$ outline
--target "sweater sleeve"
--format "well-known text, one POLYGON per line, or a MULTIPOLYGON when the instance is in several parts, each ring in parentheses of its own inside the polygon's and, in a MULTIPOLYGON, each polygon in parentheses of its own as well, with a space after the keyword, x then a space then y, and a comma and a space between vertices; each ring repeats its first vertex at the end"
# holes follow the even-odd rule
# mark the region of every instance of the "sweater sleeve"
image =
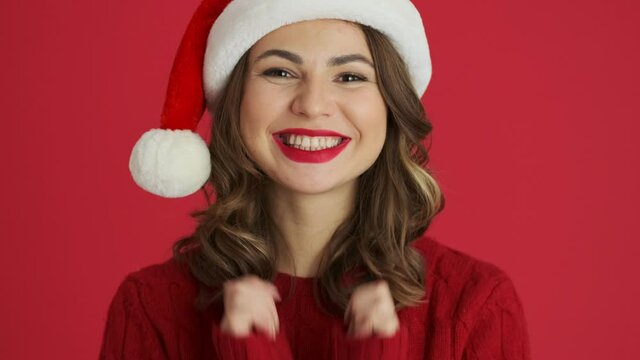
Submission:
POLYGON ((222 331, 218 324, 214 322, 212 329, 212 338, 218 358, 222 360, 293 360, 288 341, 285 332, 281 328, 276 336, 276 340, 271 340, 267 335, 260 333, 252 333, 246 336, 236 336, 222 331))
POLYGON ((110 304, 103 336, 99 360, 169 360, 158 332, 150 320, 143 304, 140 300, 139 291, 135 278, 128 276, 119 286, 110 304))
POLYGON ((531 360, 529 337, 522 304, 512 281, 507 277, 498 283, 483 306, 470 330, 468 339, 463 354, 463 360, 531 360))
POLYGON ((401 322, 398 330, 392 337, 382 337, 375 335, 364 338, 355 338, 348 335, 342 326, 335 326, 332 330, 333 354, 332 359, 337 360, 402 360, 406 359, 409 353, 408 344, 408 327, 401 322))

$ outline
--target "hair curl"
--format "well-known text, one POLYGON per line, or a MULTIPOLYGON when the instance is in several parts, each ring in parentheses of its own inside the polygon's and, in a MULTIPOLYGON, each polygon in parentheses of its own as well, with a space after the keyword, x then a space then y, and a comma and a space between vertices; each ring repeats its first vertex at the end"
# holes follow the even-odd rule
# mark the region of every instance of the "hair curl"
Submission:
MULTIPOLYGON (((429 153, 421 141, 432 132, 432 125, 413 87, 405 64, 387 37, 369 26, 353 23, 362 29, 373 58, 380 91, 388 107, 387 134, 381 153, 373 165, 359 177, 356 201, 352 216, 347 217, 335 230, 320 261, 318 277, 314 279, 314 291, 317 302, 325 312, 329 309, 322 304, 328 304, 341 313, 345 310, 350 295, 356 286, 373 279, 383 279, 387 281, 397 309, 423 302, 426 294, 424 274, 425 260, 410 244, 426 231, 434 217, 444 209, 444 196, 427 166, 429 153), (341 282, 343 274, 357 271, 361 274, 349 287, 341 282)), ((239 112, 249 51, 247 51, 235 66, 225 87, 214 104, 206 104, 215 120, 211 130, 210 148, 212 167, 210 181, 216 200, 205 209, 192 212, 190 216, 198 218, 198 226, 193 234, 177 241, 173 246, 174 260, 187 264, 201 287, 195 304, 201 311, 221 299, 222 285, 226 280, 250 274, 273 281, 276 276, 278 229, 267 211, 262 190, 270 179, 250 158, 239 132, 239 112)), ((208 202, 210 197, 204 188, 208 202)))

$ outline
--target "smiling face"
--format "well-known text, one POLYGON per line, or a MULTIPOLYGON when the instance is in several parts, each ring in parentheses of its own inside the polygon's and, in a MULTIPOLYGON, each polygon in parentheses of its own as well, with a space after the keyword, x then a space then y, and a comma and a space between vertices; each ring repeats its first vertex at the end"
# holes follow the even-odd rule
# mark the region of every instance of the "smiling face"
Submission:
POLYGON ((299 22, 282 27, 264 36, 250 50, 240 110, 240 133, 251 157, 276 184, 301 193, 321 193, 346 185, 353 185, 359 176, 375 162, 383 146, 386 134, 387 108, 378 87, 373 61, 364 34, 357 25, 345 21, 325 19, 299 22))

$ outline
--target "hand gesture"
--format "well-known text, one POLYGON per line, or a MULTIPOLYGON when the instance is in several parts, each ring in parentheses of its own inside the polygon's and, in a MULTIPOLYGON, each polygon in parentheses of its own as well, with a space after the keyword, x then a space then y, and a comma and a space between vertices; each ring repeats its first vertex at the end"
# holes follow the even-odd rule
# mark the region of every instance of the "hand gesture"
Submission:
POLYGON ((223 285, 224 313, 221 323, 221 330, 236 336, 245 336, 251 333, 254 327, 274 339, 279 330, 279 319, 274 300, 279 302, 281 298, 275 285, 254 275, 247 275, 235 279, 226 281, 223 285))
POLYGON ((357 338, 367 337, 375 334, 384 337, 390 337, 394 335, 399 327, 399 320, 396 314, 393 300, 387 282, 383 280, 379 280, 358 286, 351 296, 345 312, 344 322, 349 322, 348 334, 357 338))

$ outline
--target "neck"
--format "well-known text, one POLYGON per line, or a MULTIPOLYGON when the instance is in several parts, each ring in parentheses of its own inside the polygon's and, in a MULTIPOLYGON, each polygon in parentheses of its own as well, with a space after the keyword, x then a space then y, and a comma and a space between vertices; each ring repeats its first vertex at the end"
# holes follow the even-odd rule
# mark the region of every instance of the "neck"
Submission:
POLYGON ((316 277, 321 257, 336 228, 352 213, 355 200, 357 181, 353 181, 340 187, 321 194, 306 194, 292 191, 277 184, 271 184, 266 188, 267 208, 280 232, 282 238, 278 238, 278 256, 277 271, 304 277, 316 277))

